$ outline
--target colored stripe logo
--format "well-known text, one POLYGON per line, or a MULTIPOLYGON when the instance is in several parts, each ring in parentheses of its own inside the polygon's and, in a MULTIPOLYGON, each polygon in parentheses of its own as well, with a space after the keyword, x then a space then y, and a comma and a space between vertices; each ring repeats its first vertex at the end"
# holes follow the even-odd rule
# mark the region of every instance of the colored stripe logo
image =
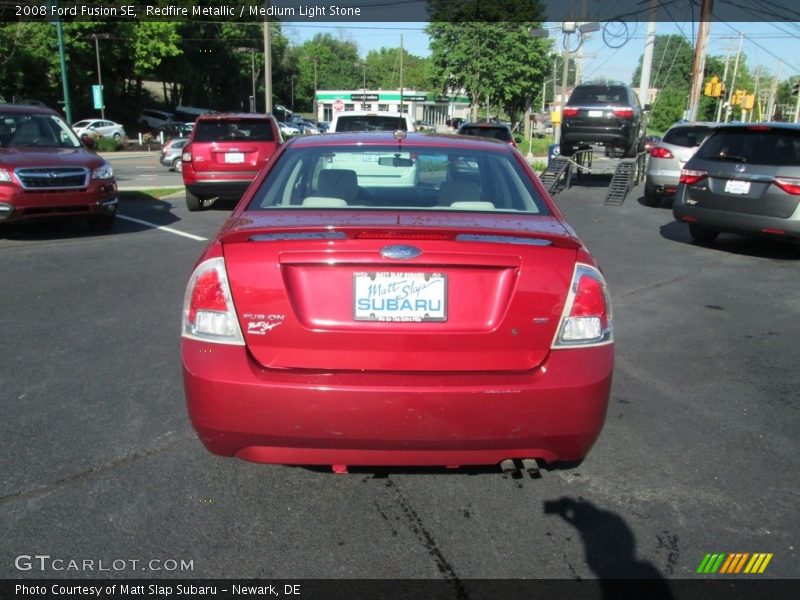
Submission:
POLYGON ((771 553, 707 553, 701 562, 696 572, 702 574, 763 574, 774 555, 771 553))

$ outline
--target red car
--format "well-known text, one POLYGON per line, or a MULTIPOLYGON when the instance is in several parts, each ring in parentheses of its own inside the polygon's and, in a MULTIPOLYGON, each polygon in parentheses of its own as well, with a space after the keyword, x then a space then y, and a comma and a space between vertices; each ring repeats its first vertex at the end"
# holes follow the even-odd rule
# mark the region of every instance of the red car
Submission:
POLYGON ((582 460, 597 438, 604 422, 612 378, 613 350, 611 310, 604 277, 516 148, 479 138, 399 132, 298 137, 283 146, 251 187, 198 262, 186 289, 182 322, 182 361, 189 416, 201 440, 212 453, 265 463, 329 465, 342 472, 349 465, 475 465, 530 458, 549 462, 582 460))
POLYGON ((4 222, 65 216, 86 216, 91 228, 105 231, 113 226, 118 207, 118 192, 111 165, 86 147, 94 142, 89 138, 79 139, 72 130, 53 109, 30 105, 0 105, 0 223, 4 222))
POLYGON ((202 210, 210 199, 219 198, 225 200, 239 200, 249 185, 274 154, 282 140, 276 119, 270 115, 250 113, 208 113, 198 117, 192 132, 189 144, 185 146, 182 155, 182 175, 185 186, 187 208, 191 211, 202 210))

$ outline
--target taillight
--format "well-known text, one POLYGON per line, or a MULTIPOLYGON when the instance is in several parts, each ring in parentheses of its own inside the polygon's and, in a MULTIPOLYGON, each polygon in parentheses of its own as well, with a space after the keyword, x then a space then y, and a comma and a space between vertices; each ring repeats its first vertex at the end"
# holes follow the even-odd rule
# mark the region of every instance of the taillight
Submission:
POLYGON ((575 269, 566 303, 565 304, 556 338, 552 347, 557 348, 603 344, 613 342, 611 308, 605 281, 601 273, 593 267, 579 263, 575 269))
POLYGON ((779 177, 775 178, 774 182, 779 188, 788 193, 794 195, 800 195, 800 179, 794 178, 783 178, 779 177))
POLYGON ((187 286, 184 298, 182 330, 182 337, 210 342, 239 345, 244 345, 244 341, 234 308, 223 258, 219 257, 204 261, 194 271, 187 286))
POLYGON ((704 179, 708 176, 707 172, 705 171, 686 169, 682 169, 680 175, 679 182, 683 184, 693 185, 700 181, 704 179))
POLYGON ((632 118, 634 113, 633 108, 629 107, 624 107, 622 108, 614 108, 613 113, 616 117, 625 118, 632 118))
POLYGON ((670 150, 659 146, 655 146, 657 147, 652 148, 650 152, 651 157, 656 158, 670 159, 675 157, 670 150))
POLYGON ((182 161, 185 162, 191 162, 192 159, 192 155, 190 150, 184 150, 182 153, 182 161))
POLYGON ((578 115, 581 109, 577 108, 573 108, 565 107, 563 110, 563 116, 568 117, 573 117, 578 115))

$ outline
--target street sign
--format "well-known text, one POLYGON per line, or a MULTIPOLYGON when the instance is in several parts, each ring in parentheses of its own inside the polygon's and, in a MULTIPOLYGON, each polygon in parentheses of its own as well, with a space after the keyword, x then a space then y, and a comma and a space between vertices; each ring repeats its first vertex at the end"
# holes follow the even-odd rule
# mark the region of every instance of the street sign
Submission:
POLYGON ((94 104, 94 108, 99 110, 104 108, 102 86, 98 85, 92 85, 93 100, 94 104))
POLYGON ((333 102, 333 110, 339 112, 344 110, 344 101, 340 99, 338 99, 333 102))

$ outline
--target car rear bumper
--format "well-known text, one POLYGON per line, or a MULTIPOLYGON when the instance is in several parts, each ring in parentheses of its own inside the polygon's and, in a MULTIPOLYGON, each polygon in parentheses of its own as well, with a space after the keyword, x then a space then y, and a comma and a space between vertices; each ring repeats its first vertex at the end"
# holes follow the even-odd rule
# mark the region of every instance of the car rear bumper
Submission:
POLYGON ((673 206, 673 214, 676 220, 688 222, 725 232, 751 234, 766 235, 785 238, 789 241, 800 242, 800 208, 789 218, 774 217, 690 206, 683 203, 679 187, 678 198, 673 206))
POLYGON ((202 198, 208 198, 217 197, 226 200, 237 200, 241 198, 251 183, 253 179, 239 180, 228 180, 211 179, 207 180, 195 180, 194 182, 185 184, 186 190, 196 196, 202 198))
POLYGON ((604 422, 611 385, 613 345, 554 351, 537 370, 521 373, 341 373, 301 372, 264 369, 254 362, 245 347, 214 344, 182 339, 182 350, 185 391, 190 418, 201 440, 212 453, 264 463, 320 465, 462 465, 495 464, 507 458, 536 458, 549 462, 581 460, 597 439, 604 422))
POLYGON ((561 141, 571 143, 592 143, 623 146, 631 146, 634 142, 634 134, 632 129, 628 126, 621 128, 610 129, 605 127, 591 127, 580 125, 575 125, 571 126, 568 122, 563 122, 561 128, 561 141))
POLYGON ((16 186, 0 186, 0 222, 5 222, 61 216, 80 216, 116 214, 118 207, 118 199, 116 182, 93 182, 88 188, 80 190, 65 190, 42 192, 23 190, 16 186))

